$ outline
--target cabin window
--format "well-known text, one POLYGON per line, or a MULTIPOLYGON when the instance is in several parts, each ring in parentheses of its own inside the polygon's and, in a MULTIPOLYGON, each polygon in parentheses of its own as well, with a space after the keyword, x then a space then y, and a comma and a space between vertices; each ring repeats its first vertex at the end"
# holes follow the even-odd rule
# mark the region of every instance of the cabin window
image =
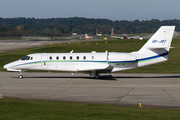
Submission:
POLYGON ((94 57, 94 56, 91 57, 93 61, 94 57))
POLYGON ((86 56, 84 56, 83 59, 86 60, 86 56))
POLYGON ((70 60, 72 60, 72 56, 70 56, 70 60))
POLYGON ((31 57, 30 60, 33 60, 33 57, 31 57))
POLYGON ((49 59, 52 60, 52 57, 50 55, 49 59))
POLYGON ((64 55, 63 60, 66 60, 66 57, 64 55))
POLYGON ((79 56, 77 56, 77 60, 79 60, 79 56))
POLYGON ((57 55, 56 60, 59 60, 59 57, 57 55))

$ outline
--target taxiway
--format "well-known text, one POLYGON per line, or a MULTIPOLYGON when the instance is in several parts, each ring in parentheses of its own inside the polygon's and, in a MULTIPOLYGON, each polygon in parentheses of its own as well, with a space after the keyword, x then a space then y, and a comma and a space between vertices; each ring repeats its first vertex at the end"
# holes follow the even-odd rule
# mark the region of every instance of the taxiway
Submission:
POLYGON ((79 102, 94 103, 106 104, 121 105, 132 105, 138 106, 140 102, 144 108, 150 106, 155 107, 176 108, 180 108, 180 74, 123 74, 117 73, 113 74, 114 77, 107 75, 102 75, 100 79, 92 79, 86 74, 82 74, 78 73, 72 76, 70 73, 34 73, 28 72, 24 73, 24 79, 18 79, 18 72, 0 72, 0 93, 4 96, 2 97, 13 98, 27 99, 44 100, 67 101, 79 102))
POLYGON ((0 40, 0 50, 1 52, 12 51, 18 49, 24 49, 30 47, 35 47, 47 45, 55 44, 59 43, 70 42, 74 40, 60 40, 62 41, 54 40, 0 40))

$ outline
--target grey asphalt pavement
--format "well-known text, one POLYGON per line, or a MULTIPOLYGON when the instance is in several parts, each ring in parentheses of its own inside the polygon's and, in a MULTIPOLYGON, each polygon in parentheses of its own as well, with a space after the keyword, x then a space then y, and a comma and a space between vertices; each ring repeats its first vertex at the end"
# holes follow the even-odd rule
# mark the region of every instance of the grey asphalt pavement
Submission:
POLYGON ((109 75, 102 75, 100 79, 92 79, 86 74, 77 73, 72 76, 70 73, 39 73, 35 73, 27 72, 23 73, 24 78, 19 80, 17 72, 0 72, 0 93, 4 96, 2 97, 13 98, 27 99, 44 100, 67 101, 80 102, 93 103, 108 104, 119 105, 138 106, 140 102, 144 107, 155 107, 176 108, 180 108, 180 74, 127 74, 117 73, 113 74, 113 77, 109 75))

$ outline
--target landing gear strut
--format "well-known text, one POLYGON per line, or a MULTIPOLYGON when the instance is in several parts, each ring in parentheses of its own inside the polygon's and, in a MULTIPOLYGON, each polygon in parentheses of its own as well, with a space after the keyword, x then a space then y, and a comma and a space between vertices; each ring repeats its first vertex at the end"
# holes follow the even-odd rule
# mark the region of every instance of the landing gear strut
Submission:
POLYGON ((19 73, 19 78, 22 79, 23 77, 21 70, 19 73))

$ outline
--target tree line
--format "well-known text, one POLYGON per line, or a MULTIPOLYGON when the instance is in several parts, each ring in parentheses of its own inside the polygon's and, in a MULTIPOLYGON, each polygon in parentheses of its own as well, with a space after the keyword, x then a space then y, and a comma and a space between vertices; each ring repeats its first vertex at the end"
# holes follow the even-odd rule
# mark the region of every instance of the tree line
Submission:
POLYGON ((129 34, 136 33, 152 33, 156 31, 160 26, 167 25, 175 25, 176 27, 176 31, 180 31, 180 20, 175 19, 173 20, 165 20, 161 21, 157 19, 148 20, 142 21, 137 20, 131 21, 124 20, 118 21, 119 20, 114 21, 106 19, 102 19, 84 18, 79 17, 65 18, 51 18, 47 19, 23 18, 19 17, 21 18, 0 18, 0 37, 13 36, 21 37, 22 36, 62 36, 71 35, 72 33, 76 33, 81 34, 88 33, 95 34, 97 28, 98 32, 97 30, 98 33, 106 34, 110 34, 111 32, 111 28, 113 28, 115 34, 123 34, 125 28, 125 32, 129 34))

